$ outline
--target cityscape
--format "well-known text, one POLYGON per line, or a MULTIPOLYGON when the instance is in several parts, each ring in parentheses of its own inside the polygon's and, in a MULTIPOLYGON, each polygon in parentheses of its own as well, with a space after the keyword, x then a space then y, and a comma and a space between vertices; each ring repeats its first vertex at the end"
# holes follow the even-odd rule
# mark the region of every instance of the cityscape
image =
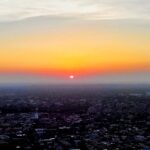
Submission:
POLYGON ((45 87, 11 88, 1 88, 0 93, 0 150, 10 149, 13 150, 17 149, 26 150, 128 150, 132 149, 139 150, 148 150, 150 146, 150 87, 146 86, 141 88, 136 86, 130 87, 126 86, 120 87, 114 85, 108 86, 97 85, 79 86, 80 85, 73 86, 70 85, 66 86, 45 87))
POLYGON ((150 150, 150 0, 0 0, 0 150, 150 150))

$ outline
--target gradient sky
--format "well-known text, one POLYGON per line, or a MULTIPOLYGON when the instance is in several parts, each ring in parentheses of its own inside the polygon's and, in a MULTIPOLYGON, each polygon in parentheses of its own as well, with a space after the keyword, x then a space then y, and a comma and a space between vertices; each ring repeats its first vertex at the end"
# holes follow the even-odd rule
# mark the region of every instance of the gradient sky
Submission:
POLYGON ((22 83, 30 82, 35 83, 39 82, 44 83, 51 83, 70 82, 68 76, 71 74, 75 75, 74 83, 88 82, 93 83, 150 83, 150 4, 149 0, 96 0, 57 0, 53 1, 45 0, 1 0, 0 3, 0 83, 22 83))

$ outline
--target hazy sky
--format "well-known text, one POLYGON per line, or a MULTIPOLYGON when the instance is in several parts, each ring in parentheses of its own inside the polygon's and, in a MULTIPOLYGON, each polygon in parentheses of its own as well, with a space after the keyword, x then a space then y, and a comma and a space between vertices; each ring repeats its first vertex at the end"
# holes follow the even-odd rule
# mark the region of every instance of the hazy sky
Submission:
POLYGON ((144 19, 149 20, 150 18, 149 13, 150 15, 150 1, 148 0, 57 0, 53 1, 49 0, 1 0, 0 3, 0 21, 9 21, 21 19, 38 16, 56 16, 75 17, 85 19, 144 19))
POLYGON ((0 3, 0 83, 30 82, 34 83, 41 82, 51 82, 55 83, 64 82, 69 82, 68 76, 72 73, 76 78, 71 82, 112 83, 150 83, 150 79, 149 75, 150 69, 150 46, 149 42, 150 38, 150 0, 66 0, 57 0, 53 1, 47 0, 1 0, 0 3))

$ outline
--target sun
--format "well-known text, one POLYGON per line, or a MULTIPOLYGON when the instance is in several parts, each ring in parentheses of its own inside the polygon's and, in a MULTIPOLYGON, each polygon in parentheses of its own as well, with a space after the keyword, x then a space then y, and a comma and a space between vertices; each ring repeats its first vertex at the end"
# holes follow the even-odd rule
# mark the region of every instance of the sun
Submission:
POLYGON ((74 79, 74 75, 70 75, 69 77, 70 79, 74 79))

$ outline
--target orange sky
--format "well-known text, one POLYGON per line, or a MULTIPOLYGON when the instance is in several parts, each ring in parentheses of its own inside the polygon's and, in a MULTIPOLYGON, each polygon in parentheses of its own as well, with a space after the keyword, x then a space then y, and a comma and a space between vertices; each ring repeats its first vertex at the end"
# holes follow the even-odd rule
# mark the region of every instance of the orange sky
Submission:
POLYGON ((16 24, 11 27, 11 23, 5 27, 0 27, 2 33, 0 37, 0 72, 29 72, 41 74, 54 74, 58 75, 73 74, 81 75, 83 74, 106 73, 118 72, 123 71, 123 72, 139 70, 139 71, 146 70, 150 70, 150 46, 149 42, 150 36, 150 31, 141 26, 138 28, 134 28, 133 24, 124 27, 124 25, 118 27, 117 25, 110 25, 109 22, 105 23, 97 22, 92 24, 84 23, 71 23, 68 25, 63 24, 54 26, 51 27, 47 22, 47 25, 40 25, 28 22, 24 22, 21 24, 16 24))

